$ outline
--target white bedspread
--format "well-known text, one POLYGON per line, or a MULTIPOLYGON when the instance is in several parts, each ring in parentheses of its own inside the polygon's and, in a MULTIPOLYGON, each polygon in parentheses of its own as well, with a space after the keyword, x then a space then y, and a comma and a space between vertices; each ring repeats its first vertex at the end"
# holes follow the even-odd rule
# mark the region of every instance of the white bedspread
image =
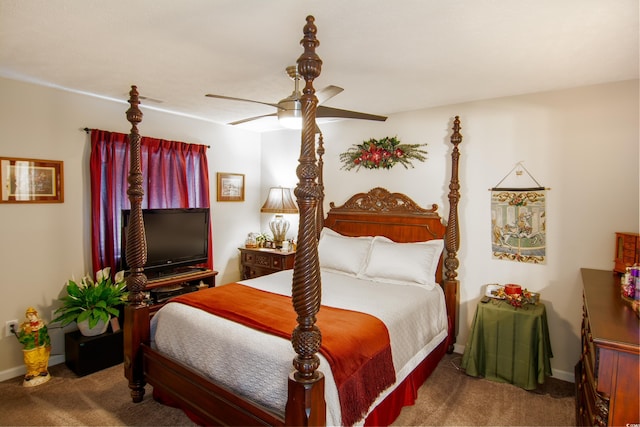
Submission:
MULTIPOLYGON (((181 361, 250 399, 283 415, 287 397, 287 380, 295 353, 289 341, 237 324, 184 304, 168 303, 153 317, 151 327, 152 345, 162 352, 181 361)), ((431 290, 419 285, 402 285, 371 282, 322 270, 322 305, 370 313, 383 321, 389 330, 393 360, 398 384, 439 344, 447 337, 447 322, 444 295, 439 285, 431 290)), ((325 375, 325 397, 327 404, 327 425, 341 425, 340 406, 334 379, 326 359, 318 352, 321 363, 319 370, 325 375)), ((279 294, 291 296, 292 269, 239 283, 279 294)), ((391 388, 381 395, 370 410, 390 392, 391 388)))

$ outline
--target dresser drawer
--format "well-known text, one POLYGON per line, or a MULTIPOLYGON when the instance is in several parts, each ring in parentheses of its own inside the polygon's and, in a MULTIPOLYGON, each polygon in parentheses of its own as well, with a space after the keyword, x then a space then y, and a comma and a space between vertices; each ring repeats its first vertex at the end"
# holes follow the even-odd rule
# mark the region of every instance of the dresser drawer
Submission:
POLYGON ((273 273, 275 270, 253 266, 244 266, 242 273, 242 279, 249 279, 262 276, 273 273))
POLYGON ((587 379, 583 363, 579 362, 576 366, 575 371, 576 397, 576 424, 579 426, 586 426, 605 425, 607 424, 598 424, 595 422, 598 417, 596 415, 596 396, 594 391, 587 379))
POLYGON ((598 352, 597 348, 593 344, 593 340, 588 321, 586 318, 584 321, 585 325, 582 342, 583 342, 583 358, 585 359, 586 365, 583 369, 588 369, 591 377, 597 384, 597 372, 598 352))
POLYGON ((254 264, 255 257, 255 253, 254 252, 242 251, 241 254, 241 261, 243 265, 252 264, 254 264))
POLYGON ((261 267, 265 267, 267 268, 272 267, 272 256, 269 254, 267 254, 258 253, 254 255, 253 265, 261 267))
POLYGON ((242 259, 241 261, 243 265, 255 266, 268 268, 272 268, 274 263, 272 261, 272 255, 268 253, 254 252, 247 252, 242 252, 242 259))
POLYGON ((286 268, 286 260, 284 256, 273 256, 271 259, 271 267, 278 270, 281 270, 286 268))

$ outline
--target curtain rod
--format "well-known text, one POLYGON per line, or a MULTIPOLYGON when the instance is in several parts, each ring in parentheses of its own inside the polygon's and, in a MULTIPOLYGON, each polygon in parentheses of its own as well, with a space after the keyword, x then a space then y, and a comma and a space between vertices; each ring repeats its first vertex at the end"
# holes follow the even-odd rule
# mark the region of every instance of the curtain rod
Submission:
MULTIPOLYGON (((88 134, 93 130, 95 130, 87 127, 84 127, 82 130, 86 132, 88 134)), ((206 145, 207 148, 211 148, 211 146, 210 145, 206 145)), ((199 144, 202 145, 204 144, 199 144)))

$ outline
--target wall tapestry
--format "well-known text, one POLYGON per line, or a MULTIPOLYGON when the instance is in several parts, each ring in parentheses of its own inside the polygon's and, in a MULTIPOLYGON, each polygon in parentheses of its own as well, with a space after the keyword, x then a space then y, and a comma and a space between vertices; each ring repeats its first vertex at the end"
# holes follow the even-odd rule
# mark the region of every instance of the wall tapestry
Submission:
MULTIPOLYGON (((545 188, 541 186, 526 188, 501 188, 497 186, 491 189, 492 253, 492 258, 496 259, 539 264, 546 264, 546 205, 545 188)), ((523 170, 519 170, 515 173, 520 176, 523 170)), ((519 162, 514 169, 519 167, 524 168, 519 162)))

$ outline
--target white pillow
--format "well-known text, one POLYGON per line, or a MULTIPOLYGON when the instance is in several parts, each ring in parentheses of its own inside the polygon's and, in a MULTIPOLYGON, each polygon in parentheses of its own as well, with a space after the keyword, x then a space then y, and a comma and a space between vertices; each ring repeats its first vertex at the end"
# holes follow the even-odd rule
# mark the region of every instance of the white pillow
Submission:
POLYGON ((374 281, 398 284, 419 284, 432 288, 437 285, 435 277, 441 254, 444 247, 444 241, 440 239, 414 243, 398 243, 376 236, 372 243, 368 259, 361 277, 374 281))
POLYGON ((342 235, 328 228, 323 228, 318 245, 319 263, 321 268, 335 272, 353 276, 357 276, 365 265, 373 237, 350 237, 342 235))

